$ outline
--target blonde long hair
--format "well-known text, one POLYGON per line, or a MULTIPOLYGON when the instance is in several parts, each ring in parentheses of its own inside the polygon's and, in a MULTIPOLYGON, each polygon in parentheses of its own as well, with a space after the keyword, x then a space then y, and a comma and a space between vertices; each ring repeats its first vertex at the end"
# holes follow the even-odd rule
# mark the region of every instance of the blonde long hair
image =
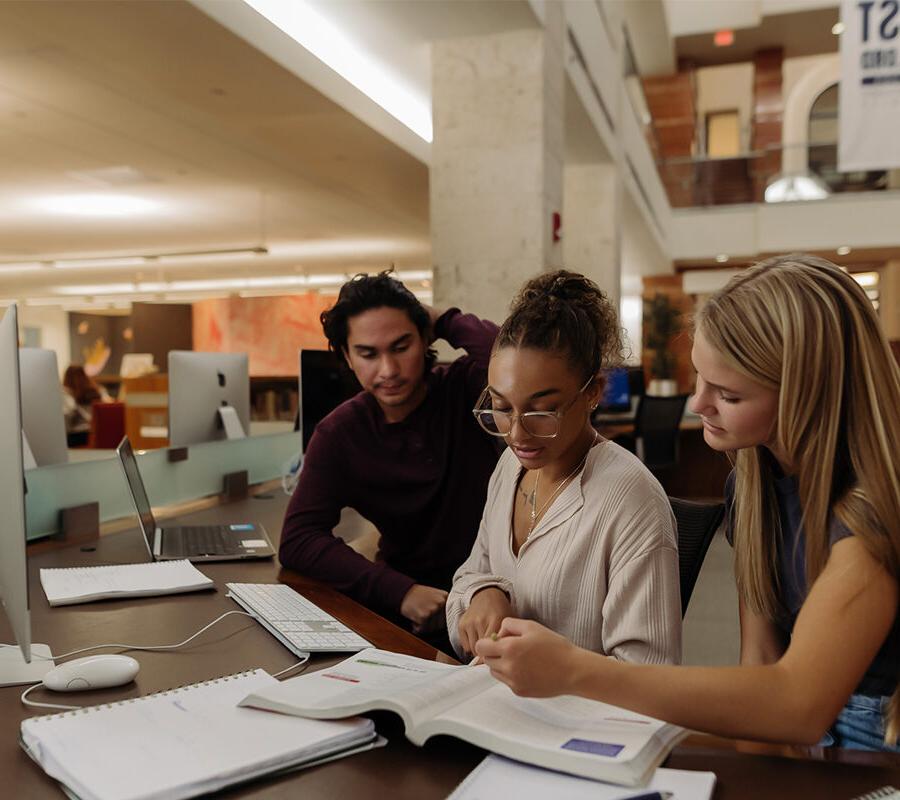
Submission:
MULTIPOLYGON (((900 482, 896 461, 900 448, 900 372, 867 294, 847 273, 824 259, 802 254, 771 258, 741 272, 709 300, 697 316, 696 329, 737 370, 756 382, 779 391, 775 441, 797 474, 805 545, 807 585, 811 585, 824 567, 830 551, 829 528, 832 514, 861 540, 870 553, 896 580, 900 580, 900 482)), ((772 620, 780 614, 777 560, 779 521, 770 460, 759 446, 740 450, 734 457, 736 468, 734 536, 738 590, 750 608, 772 620)), ((896 742, 900 731, 900 687, 887 709, 887 741, 896 742)))

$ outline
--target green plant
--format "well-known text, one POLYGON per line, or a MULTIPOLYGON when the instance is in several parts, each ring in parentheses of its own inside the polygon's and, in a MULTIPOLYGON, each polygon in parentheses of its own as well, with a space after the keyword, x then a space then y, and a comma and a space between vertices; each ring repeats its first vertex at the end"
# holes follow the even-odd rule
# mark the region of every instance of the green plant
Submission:
POLYGON ((651 371, 654 378, 663 379, 670 379, 674 377, 675 363, 674 355, 668 350, 669 341, 680 329, 680 312, 672 303, 668 296, 658 292, 650 299, 645 300, 643 310, 645 347, 653 352, 651 371))

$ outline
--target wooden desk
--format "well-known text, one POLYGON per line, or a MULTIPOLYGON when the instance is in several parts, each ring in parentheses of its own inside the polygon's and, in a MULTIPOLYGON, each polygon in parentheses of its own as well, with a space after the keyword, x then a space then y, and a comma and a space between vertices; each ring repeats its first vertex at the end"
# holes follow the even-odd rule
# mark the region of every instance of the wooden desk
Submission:
MULTIPOLYGON (((77 546, 38 545, 30 551, 31 601, 34 638, 60 652, 99 643, 166 644, 182 640, 225 611, 239 608, 224 595, 227 581, 272 582, 279 578, 306 593, 314 602, 352 626, 379 647, 428 658, 436 657, 435 649, 329 588, 280 569, 274 561, 208 563, 200 567, 217 584, 215 592, 49 608, 38 581, 39 567, 122 563, 146 559, 146 552, 136 529, 100 538, 87 553, 77 546)), ((392 800, 443 798, 478 764, 485 752, 454 739, 442 736, 419 749, 404 739, 401 722, 391 714, 375 714, 377 728, 389 738, 389 746, 326 765, 265 780, 224 793, 228 797, 267 798, 321 798, 390 796, 392 800)), ((871 754, 833 753, 840 760, 860 763, 827 762, 735 752, 735 742, 707 737, 695 737, 675 750, 666 765, 677 768, 711 770, 719 776, 715 800, 816 798, 820 800, 844 800, 886 784, 900 785, 900 757, 871 754)), ((259 666, 274 673, 297 660, 260 626, 245 617, 235 616, 222 621, 187 648, 171 653, 132 653, 142 664, 135 685, 88 693, 53 695, 58 702, 80 704, 116 701, 259 666)), ((58 787, 27 757, 17 744, 19 722, 37 711, 20 705, 21 687, 0 688, 0 774, 3 778, 5 797, 62 798, 58 787)), ((187 516, 193 522, 221 522, 252 518, 262 522, 277 541, 285 500, 283 494, 274 494, 271 500, 253 498, 187 516)), ((338 658, 314 655, 311 669, 333 664, 338 658)), ((0 641, 12 641, 5 617, 0 623, 0 641)), ((47 699, 50 693, 34 690, 33 700, 47 699)))

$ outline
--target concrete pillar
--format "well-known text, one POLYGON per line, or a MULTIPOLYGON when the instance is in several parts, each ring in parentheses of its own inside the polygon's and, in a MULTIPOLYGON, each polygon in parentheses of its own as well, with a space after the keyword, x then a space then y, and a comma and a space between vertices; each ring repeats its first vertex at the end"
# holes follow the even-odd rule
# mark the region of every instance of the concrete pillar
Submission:
POLYGON ((562 237, 564 266, 568 269, 585 274, 597 283, 607 294, 614 307, 618 309, 621 295, 620 243, 621 215, 617 207, 619 190, 616 165, 610 163, 567 164, 564 170, 563 228, 562 237))
POLYGON ((513 295, 527 278, 562 264, 561 244, 553 242, 552 219, 562 208, 562 180, 564 141, 564 107, 563 20, 561 3, 546 4, 545 27, 472 38, 435 41, 432 52, 434 138, 431 151, 430 204, 435 307, 457 306, 499 322, 505 318, 513 295))

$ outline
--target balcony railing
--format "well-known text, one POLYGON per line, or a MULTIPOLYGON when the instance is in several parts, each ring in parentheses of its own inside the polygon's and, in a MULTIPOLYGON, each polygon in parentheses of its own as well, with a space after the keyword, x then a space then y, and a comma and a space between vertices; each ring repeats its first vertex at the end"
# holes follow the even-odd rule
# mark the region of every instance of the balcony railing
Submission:
MULTIPOLYGON (((660 177, 666 189, 670 204, 675 208, 697 207, 766 202, 766 188, 779 179, 787 179, 790 187, 799 186, 798 177, 812 191, 810 195, 791 189, 781 199, 818 199, 834 193, 866 192, 900 188, 897 172, 877 171, 839 172, 837 168, 837 144, 833 142, 819 142, 768 148, 731 158, 678 157, 657 161, 660 177)), ((774 201, 770 192, 769 202, 774 201)))

